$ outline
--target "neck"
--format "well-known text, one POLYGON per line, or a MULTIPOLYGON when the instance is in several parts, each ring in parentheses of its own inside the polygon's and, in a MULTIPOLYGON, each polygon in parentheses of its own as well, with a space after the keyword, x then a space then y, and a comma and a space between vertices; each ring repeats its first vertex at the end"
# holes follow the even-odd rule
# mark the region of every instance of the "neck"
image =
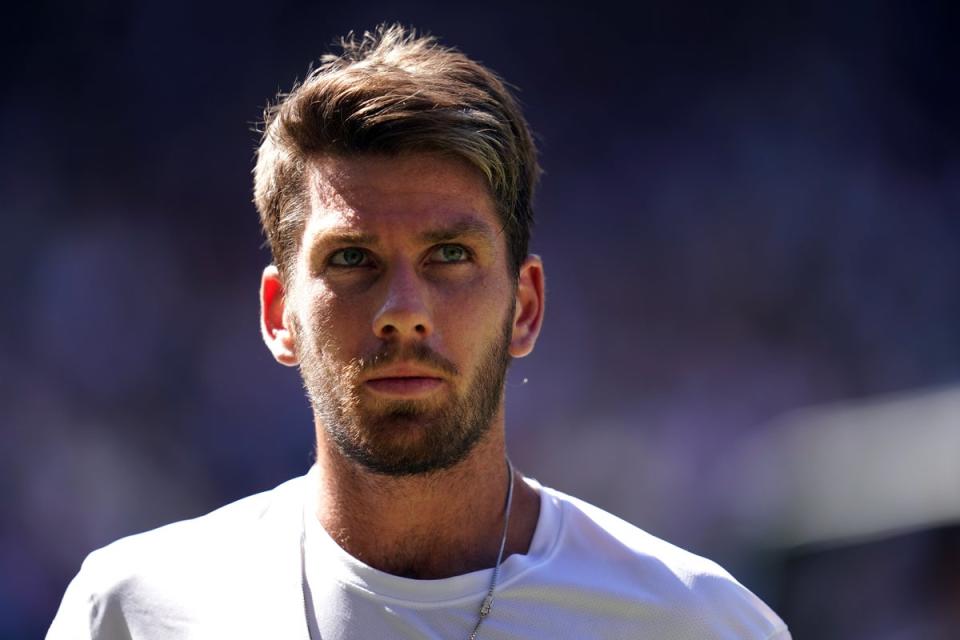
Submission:
MULTIPOLYGON (((501 421, 500 429, 492 428, 463 461, 448 469, 414 476, 392 477, 373 473, 346 459, 326 437, 322 426, 318 426, 318 519, 334 540, 351 555, 368 565, 391 574, 423 579, 443 578, 495 566, 504 530, 504 508, 508 487, 506 454, 501 421)), ((503 559, 514 553, 527 553, 539 513, 539 496, 515 473, 513 504, 503 559)))

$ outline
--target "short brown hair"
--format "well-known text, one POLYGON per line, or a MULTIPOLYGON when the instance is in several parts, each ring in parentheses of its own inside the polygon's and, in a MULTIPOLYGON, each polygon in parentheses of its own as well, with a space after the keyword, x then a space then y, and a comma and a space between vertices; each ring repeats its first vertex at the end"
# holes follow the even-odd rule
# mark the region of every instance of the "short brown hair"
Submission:
POLYGON ((532 197, 540 171, 531 132, 513 95, 495 73, 454 49, 440 45, 434 37, 419 35, 398 25, 382 25, 358 38, 352 32, 340 41, 341 53, 324 55, 318 68, 265 111, 263 133, 254 174, 254 201, 275 262, 284 278, 291 272, 311 205, 305 191, 308 159, 322 153, 351 155, 368 153, 443 152, 465 160, 478 169, 486 179, 505 231, 510 265, 515 275, 526 256, 533 218, 532 197))

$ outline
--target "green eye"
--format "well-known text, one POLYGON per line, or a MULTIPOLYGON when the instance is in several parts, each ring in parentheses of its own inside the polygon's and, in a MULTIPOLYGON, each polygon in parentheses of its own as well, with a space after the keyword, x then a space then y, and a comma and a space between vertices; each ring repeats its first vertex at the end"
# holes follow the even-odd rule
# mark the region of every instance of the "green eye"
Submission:
POLYGON ((438 248, 434 255, 436 260, 440 262, 454 263, 466 261, 468 257, 466 249, 459 245, 454 245, 444 245, 438 248))
POLYGON ((337 266, 351 267, 362 266, 368 259, 365 251, 361 249, 352 247, 339 250, 332 255, 330 259, 330 264, 337 266))

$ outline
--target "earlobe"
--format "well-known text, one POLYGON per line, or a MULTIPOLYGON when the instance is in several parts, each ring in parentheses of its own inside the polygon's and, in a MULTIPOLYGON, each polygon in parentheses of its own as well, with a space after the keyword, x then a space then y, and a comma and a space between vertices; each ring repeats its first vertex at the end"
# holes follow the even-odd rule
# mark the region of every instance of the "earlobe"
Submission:
POLYGON ((514 357, 523 357, 529 354, 533 349, 541 328, 543 317, 545 299, 544 276, 542 261, 538 256, 530 254, 524 262, 519 271, 512 335, 509 350, 510 355, 514 357))
POLYGON ((279 363, 288 366, 295 366, 299 363, 294 336, 287 317, 285 293, 282 281, 276 265, 270 265, 264 269, 262 277, 260 291, 261 314, 260 319, 262 337, 268 348, 279 363))

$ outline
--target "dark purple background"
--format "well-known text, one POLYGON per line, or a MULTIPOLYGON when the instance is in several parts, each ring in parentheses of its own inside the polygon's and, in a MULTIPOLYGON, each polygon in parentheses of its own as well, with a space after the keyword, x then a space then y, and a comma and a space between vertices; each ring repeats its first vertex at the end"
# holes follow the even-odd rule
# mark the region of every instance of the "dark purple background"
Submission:
POLYGON ((881 603, 905 626, 918 609, 919 594, 960 566, 957 529, 941 522, 913 535, 819 551, 740 534, 743 496, 723 491, 723 459, 782 412, 799 407, 960 383, 960 37, 957 3, 862 1, 785 7, 769 2, 659 2, 625 6, 604 2, 542 6, 445 3, 225 3, 36 3, 3 11, 0 200, 4 223, 4 310, 0 340, 3 512, 0 527, 0 638, 40 636, 85 553, 120 536, 195 515, 303 472, 310 463, 312 426, 296 373, 274 365, 258 335, 256 293, 260 269, 269 261, 249 199, 259 110, 345 32, 393 19, 432 31, 515 83, 539 140, 544 168, 533 248, 545 258, 549 312, 536 354, 515 364, 509 383, 508 432, 517 465, 543 481, 601 504, 658 535, 719 559, 782 613, 799 637, 899 638, 896 624, 878 630, 860 623, 865 608, 881 603), (846 575, 889 577, 874 600, 850 596, 859 586, 824 576, 841 565, 846 575), (894 556, 914 563, 899 573, 885 562, 894 556))

